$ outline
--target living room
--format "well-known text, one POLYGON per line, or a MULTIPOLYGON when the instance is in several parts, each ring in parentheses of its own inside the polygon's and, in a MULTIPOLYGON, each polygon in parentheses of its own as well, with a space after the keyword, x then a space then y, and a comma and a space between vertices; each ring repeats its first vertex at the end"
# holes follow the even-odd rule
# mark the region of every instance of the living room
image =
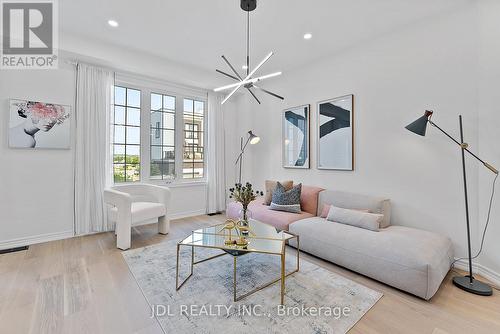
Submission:
POLYGON ((2 60, 0 70, 1 133, 0 142, 0 333, 394 333, 500 333, 500 242, 500 205, 495 186, 500 164, 499 133, 493 124, 500 124, 499 106, 500 4, 494 0, 374 1, 195 0, 139 2, 111 0, 15 1, 1 1, 2 60))

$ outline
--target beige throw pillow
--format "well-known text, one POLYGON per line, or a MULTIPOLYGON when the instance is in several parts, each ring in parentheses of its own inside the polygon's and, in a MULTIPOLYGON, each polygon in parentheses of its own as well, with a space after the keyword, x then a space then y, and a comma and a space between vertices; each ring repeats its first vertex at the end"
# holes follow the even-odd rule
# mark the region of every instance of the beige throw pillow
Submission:
POLYGON ((382 214, 378 214, 368 213, 356 210, 340 208, 331 205, 327 218, 330 221, 353 226, 378 232, 382 221, 384 217, 382 214))
MULTIPOLYGON (((264 200, 263 204, 269 206, 272 200, 272 195, 275 189, 276 189, 277 183, 279 181, 266 180, 265 183, 265 193, 264 200)), ((287 181, 280 182, 284 187, 286 191, 287 191, 293 188, 293 180, 289 180, 287 181)))
MULTIPOLYGON (((331 205, 329 204, 324 204, 323 207, 320 217, 323 218, 327 218, 329 211, 331 207, 331 205)), ((369 213, 370 213, 370 210, 366 209, 351 209, 354 210, 362 212, 369 213)))

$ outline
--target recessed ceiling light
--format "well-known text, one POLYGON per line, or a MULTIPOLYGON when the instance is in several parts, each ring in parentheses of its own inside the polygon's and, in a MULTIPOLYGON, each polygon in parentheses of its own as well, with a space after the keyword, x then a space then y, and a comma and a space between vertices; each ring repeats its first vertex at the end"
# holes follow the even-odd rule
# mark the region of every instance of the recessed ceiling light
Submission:
POLYGON ((308 33, 304 34, 303 38, 307 40, 311 39, 312 38, 312 34, 311 33, 308 33))
POLYGON ((242 69, 245 70, 249 67, 246 65, 242 65, 242 69))
POLYGON ((119 25, 117 21, 113 20, 108 20, 108 24, 112 27, 118 27, 119 25))

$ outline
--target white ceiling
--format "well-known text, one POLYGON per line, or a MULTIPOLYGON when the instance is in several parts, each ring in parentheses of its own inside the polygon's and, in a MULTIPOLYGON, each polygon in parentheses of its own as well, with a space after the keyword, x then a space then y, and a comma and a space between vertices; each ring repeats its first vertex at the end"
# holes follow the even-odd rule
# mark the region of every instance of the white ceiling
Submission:
MULTIPOLYGON (((240 70, 245 60, 245 42, 246 14, 240 9, 238 0, 61 0, 59 4, 62 36, 77 36, 164 57, 171 60, 211 71, 217 68, 228 71, 220 56, 224 53, 240 70), (114 19, 120 23, 119 28, 110 28, 107 23, 108 19, 114 19)), ((332 55, 345 49, 431 16, 452 11, 457 7, 474 0, 258 0, 257 9, 251 13, 251 63, 256 64, 270 51, 274 51, 275 55, 260 73, 277 70, 286 71, 310 62, 332 55), (311 32, 314 37, 308 41, 303 39, 304 32, 311 32)))

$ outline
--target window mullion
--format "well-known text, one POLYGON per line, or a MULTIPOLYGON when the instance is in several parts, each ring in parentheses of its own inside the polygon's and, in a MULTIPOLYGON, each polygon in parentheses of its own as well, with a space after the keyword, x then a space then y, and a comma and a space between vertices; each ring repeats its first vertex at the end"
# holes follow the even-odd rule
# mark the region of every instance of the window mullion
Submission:
POLYGON ((151 103, 150 99, 151 91, 143 89, 141 95, 141 115, 140 119, 141 123, 141 140, 140 144, 141 148, 141 158, 140 162, 141 174, 141 181, 145 182, 150 179, 150 156, 151 151, 150 146, 150 129, 151 113, 150 111, 151 107, 151 103))
POLYGON ((176 129, 179 129, 179 131, 175 131, 175 164, 176 176, 177 180, 183 180, 183 171, 184 149, 184 112, 183 108, 184 102, 184 96, 178 95, 176 99, 175 110, 175 123, 176 129))

